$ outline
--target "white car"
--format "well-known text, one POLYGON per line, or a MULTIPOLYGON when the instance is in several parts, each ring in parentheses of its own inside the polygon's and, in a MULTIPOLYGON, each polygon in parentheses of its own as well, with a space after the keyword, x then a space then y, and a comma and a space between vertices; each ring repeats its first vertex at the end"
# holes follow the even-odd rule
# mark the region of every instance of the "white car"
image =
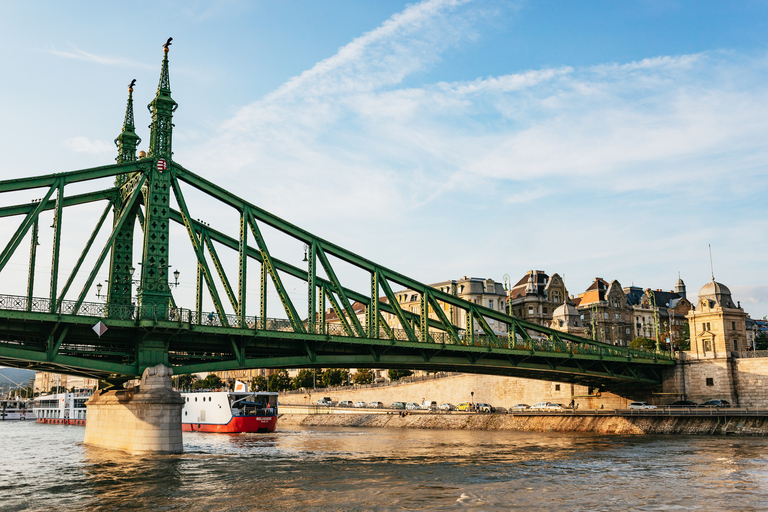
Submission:
POLYGON ((362 401, 358 401, 354 403, 354 407, 357 408, 364 408, 367 406, 366 402, 362 401))
POLYGON ((645 402, 633 402, 628 405, 628 409, 657 409, 657 407, 653 405, 648 404, 645 402))
POLYGON ((545 410, 547 407, 549 403, 547 402, 539 402, 530 407, 531 410, 545 410))
POLYGON ((455 410, 455 406, 449 403, 443 403, 438 406, 438 408, 439 410, 444 411, 450 411, 455 410))
POLYGON ((384 408, 384 404, 382 402, 378 401, 372 401, 366 406, 369 408, 384 408))
POLYGON ((417 403, 412 402, 408 402, 405 407, 408 410, 420 410, 420 405, 417 403))

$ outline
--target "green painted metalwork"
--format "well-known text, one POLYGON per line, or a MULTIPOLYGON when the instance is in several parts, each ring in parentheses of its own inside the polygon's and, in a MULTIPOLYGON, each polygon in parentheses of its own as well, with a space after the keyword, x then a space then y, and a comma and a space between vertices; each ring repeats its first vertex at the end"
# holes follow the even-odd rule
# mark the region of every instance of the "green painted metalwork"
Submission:
POLYGON ((37 221, 34 221, 32 228, 32 233, 30 247, 30 264, 28 272, 27 289, 27 298, 28 304, 31 304, 34 291, 34 283, 37 248, 39 244, 39 225, 37 221))
POLYGON ((612 387, 658 385, 661 369, 674 364, 674 356, 661 352, 650 353, 612 346, 552 330, 458 298, 454 285, 449 292, 435 289, 320 238, 268 212, 192 172, 172 160, 172 116, 178 104, 171 98, 167 44, 165 48, 157 93, 149 106, 152 117, 149 156, 136 160, 138 141, 133 118, 133 90, 130 86, 123 129, 117 139, 117 164, 51 175, 0 182, 0 193, 45 188, 42 200, 0 207, 0 218, 24 217, 0 255, 0 273, 31 229, 30 267, 25 296, 0 295, 0 364, 74 373, 115 380, 140 375, 144 368, 159 363, 173 365, 175 373, 245 368, 387 367, 512 375, 612 387), (106 200, 106 207, 62 290, 58 290, 62 222, 67 207, 106 200), (196 277, 195 310, 178 308, 167 281, 171 249, 169 237, 171 222, 185 227, 189 242, 184 249, 195 257, 196 277), (38 216, 53 209, 55 234, 51 295, 45 299, 33 297, 38 216), (181 188, 182 182, 239 214, 233 237, 192 218, 193 204, 187 204, 181 188), (305 244, 306 269, 272 256, 259 226, 268 226, 290 239, 305 244), (87 274, 83 288, 75 300, 68 300, 71 286, 103 230, 110 207, 115 215, 107 240, 87 274), (246 315, 248 260, 260 263, 259 317, 246 315), (84 297, 110 254, 108 303, 87 303, 84 297), (300 319, 280 275, 302 280, 306 285, 307 319, 300 319), (370 285, 363 291, 344 285, 343 275, 333 266, 331 257, 370 275, 370 285), (133 229, 137 222, 143 227, 142 269, 136 297, 132 296, 133 229), (115 187, 74 195, 65 195, 66 186, 111 176, 115 177, 115 187), (214 243, 237 254, 238 290, 234 292, 214 243), (414 291, 421 296, 420 312, 402 310, 392 286, 414 291), (269 280, 282 304, 285 318, 267 317, 269 280), (207 286, 215 311, 206 314, 203 310, 203 286, 207 286), (102 338, 95 337, 91 328, 99 320, 109 327, 102 338), (365 326, 360 321, 352 305, 355 301, 365 305, 365 326), (221 301, 219 287, 227 294, 233 315, 228 313, 221 301), (206 258, 205 247, 220 278, 215 283, 206 258), (338 318, 334 323, 326 320, 328 302, 338 318), (463 311, 467 325, 462 330, 457 324, 463 311), (391 325, 383 318, 386 312, 396 319, 391 325), (317 276, 318 261, 327 277, 317 276), (171 206, 171 191, 179 210, 171 206), (249 245, 249 229, 254 243, 249 245))

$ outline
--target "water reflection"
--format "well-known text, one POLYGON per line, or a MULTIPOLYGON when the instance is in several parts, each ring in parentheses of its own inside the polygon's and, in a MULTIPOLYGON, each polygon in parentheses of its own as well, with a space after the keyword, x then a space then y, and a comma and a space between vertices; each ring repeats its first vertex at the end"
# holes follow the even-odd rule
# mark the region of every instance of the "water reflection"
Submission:
POLYGON ((614 436, 539 433, 283 427, 271 434, 220 435, 184 433, 185 454, 170 456, 135 456, 81 445, 83 430, 71 427, 0 424, 0 434, 6 442, 4 462, 0 466, 0 498, 4 510, 289 510, 293 512, 308 510, 526 510, 590 511, 645 510, 768 510, 768 440, 762 438, 614 436))

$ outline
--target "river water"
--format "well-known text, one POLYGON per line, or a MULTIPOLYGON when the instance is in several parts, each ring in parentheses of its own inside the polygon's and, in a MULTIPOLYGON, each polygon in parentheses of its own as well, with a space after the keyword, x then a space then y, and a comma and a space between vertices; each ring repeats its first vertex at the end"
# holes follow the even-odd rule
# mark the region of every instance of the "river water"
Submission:
POLYGON ((184 454, 172 456, 134 456, 82 445, 84 427, 0 421, 0 510, 98 511, 102 510, 181 511, 255 510, 286 511, 451 510, 528 511, 768 511, 768 437, 678 437, 436 430, 330 428, 279 426, 277 433, 236 435, 184 433, 184 454))

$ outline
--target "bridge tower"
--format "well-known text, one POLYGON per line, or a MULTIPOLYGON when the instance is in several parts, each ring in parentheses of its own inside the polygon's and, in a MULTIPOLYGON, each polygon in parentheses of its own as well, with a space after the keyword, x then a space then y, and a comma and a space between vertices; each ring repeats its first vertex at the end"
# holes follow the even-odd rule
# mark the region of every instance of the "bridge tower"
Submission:
MULTIPOLYGON (((115 199, 113 227, 119 227, 117 234, 110 251, 109 286, 107 297, 107 304, 114 306, 122 306, 110 308, 108 315, 112 317, 127 316, 125 313, 132 304, 132 274, 135 269, 133 265, 133 252, 134 230, 138 208, 138 204, 130 204, 129 199, 138 176, 124 173, 115 177, 115 183, 118 193, 115 199), (128 209, 126 222, 119 226, 120 216, 126 208, 128 209)), ((136 161, 136 149, 141 140, 135 131, 132 93, 135 80, 129 85, 126 112, 122 130, 119 136, 115 139, 115 143, 118 148, 118 155, 116 159, 118 164, 136 161)))

